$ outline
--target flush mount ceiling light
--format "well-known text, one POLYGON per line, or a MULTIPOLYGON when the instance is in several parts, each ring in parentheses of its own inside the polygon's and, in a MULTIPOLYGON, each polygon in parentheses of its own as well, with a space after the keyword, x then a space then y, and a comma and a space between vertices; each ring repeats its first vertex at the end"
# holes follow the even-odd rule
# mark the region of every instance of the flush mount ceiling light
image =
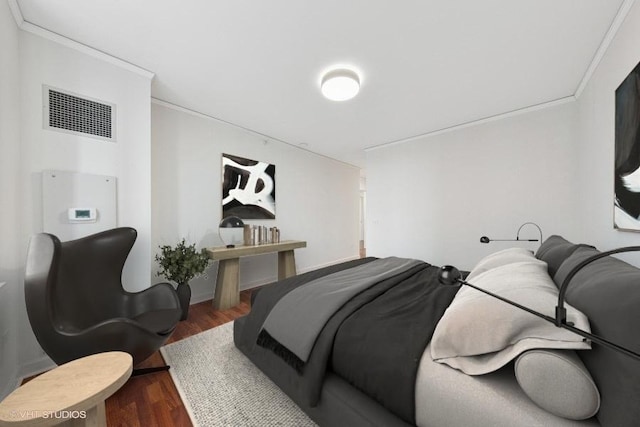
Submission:
POLYGON ((329 71, 322 77, 321 84, 321 90, 324 96, 329 99, 335 101, 346 101, 356 96, 359 91, 360 85, 360 78, 356 72, 348 69, 341 68, 329 71))

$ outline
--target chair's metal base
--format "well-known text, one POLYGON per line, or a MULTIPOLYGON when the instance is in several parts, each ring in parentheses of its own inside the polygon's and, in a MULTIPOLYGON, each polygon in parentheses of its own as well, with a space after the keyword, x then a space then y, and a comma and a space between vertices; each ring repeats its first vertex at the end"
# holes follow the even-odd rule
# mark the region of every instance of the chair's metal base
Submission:
POLYGON ((131 376, 137 376, 144 375, 152 373, 164 371, 168 371, 170 368, 170 366, 166 365, 158 367, 145 368, 133 369, 131 376))

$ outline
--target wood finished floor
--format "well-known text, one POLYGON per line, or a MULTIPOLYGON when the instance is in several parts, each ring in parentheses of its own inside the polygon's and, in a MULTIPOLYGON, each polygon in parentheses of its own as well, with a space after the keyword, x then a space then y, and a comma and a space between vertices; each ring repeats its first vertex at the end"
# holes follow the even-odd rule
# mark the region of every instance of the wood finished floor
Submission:
MULTIPOLYGON (((117 392, 106 401, 107 426, 112 427, 191 427, 192 424, 171 377, 168 372, 160 372, 132 378, 117 392)), ((179 323, 176 329, 167 343, 172 343, 231 321, 246 314, 250 311, 250 300, 251 290, 241 291, 241 304, 228 310, 218 311, 212 307, 212 300, 192 305, 189 312, 188 319, 179 323)), ((136 368, 160 366, 164 365, 164 361, 159 350, 136 368)))

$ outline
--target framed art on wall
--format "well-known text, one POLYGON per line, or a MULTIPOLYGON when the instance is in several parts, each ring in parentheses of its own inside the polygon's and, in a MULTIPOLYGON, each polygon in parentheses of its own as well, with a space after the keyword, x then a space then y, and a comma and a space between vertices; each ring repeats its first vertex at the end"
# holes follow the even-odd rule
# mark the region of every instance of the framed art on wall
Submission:
POLYGON ((228 154, 222 154, 222 172, 223 176, 222 183, 222 217, 234 216, 244 219, 275 219, 276 188, 275 183, 275 165, 228 154))
POLYGON ((614 204, 614 228, 621 230, 640 231, 640 62, 630 73, 615 91, 615 127, 614 204))

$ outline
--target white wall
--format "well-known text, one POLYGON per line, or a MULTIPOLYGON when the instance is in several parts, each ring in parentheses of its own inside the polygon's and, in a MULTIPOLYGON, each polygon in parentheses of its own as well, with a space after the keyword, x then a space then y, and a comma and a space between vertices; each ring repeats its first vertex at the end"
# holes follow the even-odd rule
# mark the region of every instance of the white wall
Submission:
MULTIPOLYGON (((21 197, 14 208, 21 221, 16 253, 20 260, 20 271, 23 267, 29 236, 42 230, 41 173, 44 168, 116 176, 118 191, 117 207, 118 225, 135 227, 140 235, 127 261, 123 278, 125 287, 130 290, 140 290, 149 286, 149 272, 151 268, 151 242, 150 109, 150 77, 124 69, 81 52, 22 30, 19 35, 20 97, 21 104, 20 113, 21 134, 19 142, 14 142, 20 149, 19 169, 12 180, 21 197), (117 143, 43 129, 42 90, 43 84, 116 104, 117 118, 117 143)), ((20 360, 24 372, 36 370, 48 361, 32 334, 21 297, 18 318, 20 325, 20 360)))
POLYGON ((22 98, 22 137, 24 150, 23 165, 28 177, 21 181, 27 196, 25 211, 30 223, 30 231, 39 231, 42 226, 40 198, 41 190, 36 182, 40 177, 35 177, 44 169, 55 169, 104 175, 116 176, 118 189, 117 212, 119 226, 132 226, 138 230, 139 235, 125 267, 124 278, 125 286, 133 291, 149 287, 148 272, 150 268, 150 179, 150 80, 146 78, 32 34, 23 31, 21 41, 22 98), (117 142, 109 142, 91 138, 43 129, 42 124, 42 88, 44 84, 115 104, 117 113, 116 124, 117 142))
MULTIPOLYGON (((486 245, 479 243, 479 236, 486 235, 493 238, 514 238, 518 227, 525 222, 532 221, 540 225, 545 236, 561 234, 571 239, 579 237, 576 222, 578 196, 575 189, 576 163, 576 106, 574 101, 543 109, 400 144, 372 150, 367 153, 367 254, 374 256, 402 256, 419 258, 434 264, 453 264, 461 268, 470 268, 484 255, 513 244, 496 242, 486 245)), ((527 226, 522 232, 522 238, 538 237, 537 229, 527 226)), ((536 249, 538 244, 528 244, 529 248, 536 249)))
MULTIPOLYGON (((221 154, 226 153, 276 164, 276 220, 247 220, 248 223, 280 227, 283 239, 307 240, 308 248, 296 250, 296 263, 299 271, 306 271, 318 267, 358 257, 359 172, 357 168, 275 141, 269 141, 235 127, 201 116, 160 105, 152 104, 152 245, 155 252, 160 244, 174 244, 183 237, 199 248, 222 245, 217 235, 221 214, 221 154)), ((245 258, 241 259, 240 288, 248 288, 277 279, 277 258, 275 254, 245 258)), ((192 302, 213 298, 217 267, 213 262, 205 277, 192 281, 192 302)))
MULTIPOLYGON (((308 240, 309 248, 297 251, 298 268, 303 271, 357 256, 359 171, 346 165, 273 141, 265 144, 262 138, 205 118, 150 104, 150 79, 17 29, 5 1, 0 4, 0 199, 5 209, 0 210, 0 282, 7 282, 5 293, 13 310, 9 337, 2 337, 0 379, 2 386, 17 365, 29 371, 43 356, 31 333, 24 309, 21 278, 29 235, 41 230, 39 172, 43 169, 59 169, 118 176, 118 223, 135 227, 141 233, 125 270, 125 285, 132 290, 146 288, 156 247, 186 237, 200 247, 218 244, 216 227, 220 219, 220 154, 226 152, 277 164, 277 220, 262 222, 282 228, 284 238, 308 240), (42 129, 42 83, 118 104, 118 142, 114 144, 42 129)), ((509 244, 480 245, 478 237, 485 234, 495 238, 512 236, 521 222, 534 221, 542 226, 545 236, 556 233, 575 241, 592 242, 603 249, 637 243, 640 234, 616 231, 612 227, 614 124, 614 90, 640 59, 640 6, 636 2, 579 101, 367 152, 367 247, 369 255, 396 255, 418 257, 436 264, 451 263, 467 269, 483 255, 509 244)), ((267 255, 244 260, 242 267, 242 286, 247 288, 276 278, 275 256, 267 255)), ((193 286, 195 299, 213 295, 214 267, 193 286)))
POLYGON ((17 348, 16 342, 19 328, 16 319, 17 314, 15 308, 21 296, 20 272, 23 261, 19 253, 20 248, 19 227, 20 214, 18 208, 20 199, 18 189, 15 184, 19 171, 20 136, 19 117, 19 106, 20 102, 19 91, 19 31, 6 1, 0 1, 0 207, 0 280, 6 283, 0 291, 0 400, 9 392, 16 382, 15 374, 18 369, 17 348))
MULTIPOLYGON (((368 200, 367 241, 368 255, 400 254, 421 258, 437 264, 452 263, 468 269, 481 255, 511 244, 479 245, 477 236, 510 237, 521 222, 532 221, 539 223, 545 235, 561 234, 573 241, 595 244, 601 250, 638 244, 640 234, 615 230, 613 226, 613 198, 615 115, 615 90, 640 60, 640 5, 636 1, 588 83, 575 102, 458 130, 412 142, 370 151, 367 155, 367 196, 368 200)), ((640 265, 636 255, 622 257, 635 265, 640 265)))
MULTIPOLYGON (((640 5, 637 1, 630 11, 595 72, 578 100, 579 116, 578 134, 579 146, 576 156, 580 166, 574 184, 576 192, 579 196, 578 200, 583 240, 592 242, 602 250, 623 246, 636 245, 640 242, 640 234, 632 232, 618 231, 613 228, 615 108, 615 90, 640 60, 640 5)), ((628 257, 629 262, 640 264, 638 255, 628 257)))

